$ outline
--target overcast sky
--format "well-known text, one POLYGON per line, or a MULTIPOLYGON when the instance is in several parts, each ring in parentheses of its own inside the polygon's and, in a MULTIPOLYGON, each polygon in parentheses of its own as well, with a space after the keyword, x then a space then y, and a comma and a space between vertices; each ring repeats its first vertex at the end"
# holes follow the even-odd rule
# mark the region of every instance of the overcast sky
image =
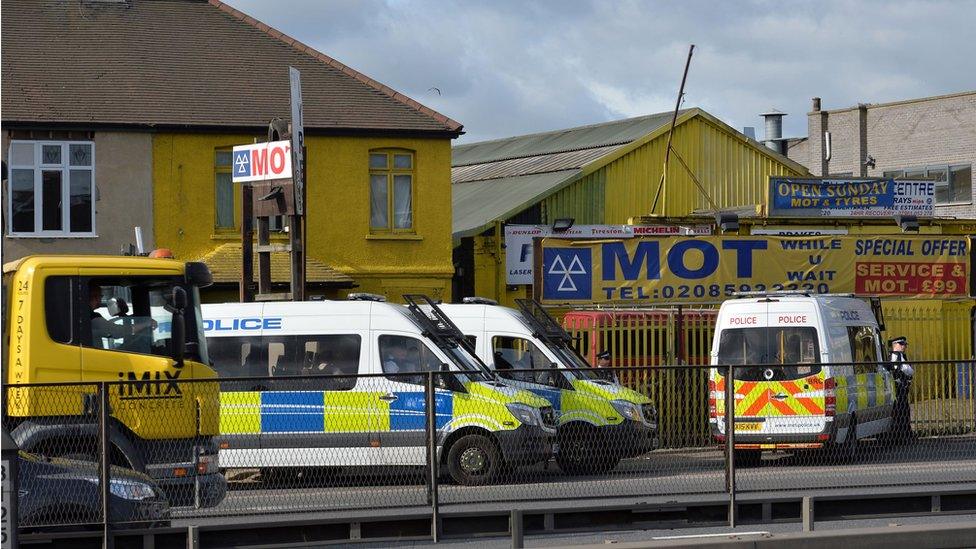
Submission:
POLYGON ((976 89, 976 0, 931 2, 891 1, 823 2, 737 1, 513 0, 230 0, 229 4, 462 123, 466 132, 460 143, 569 127, 672 110, 689 44, 696 44, 683 107, 700 106, 738 129, 753 125, 762 139, 761 112, 773 107, 786 112, 785 136, 806 136, 806 116, 813 96, 821 96, 826 109, 943 94, 976 89))

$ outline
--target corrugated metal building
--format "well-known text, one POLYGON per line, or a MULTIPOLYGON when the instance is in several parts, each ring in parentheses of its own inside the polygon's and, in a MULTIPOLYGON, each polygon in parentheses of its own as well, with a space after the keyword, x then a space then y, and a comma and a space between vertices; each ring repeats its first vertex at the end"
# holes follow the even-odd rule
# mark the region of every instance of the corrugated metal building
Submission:
POLYGON ((808 175, 805 167, 747 137, 699 108, 679 111, 674 132, 667 180, 656 208, 651 204, 661 180, 672 112, 667 112, 623 120, 457 146, 453 149, 452 166, 454 259, 456 270, 453 295, 458 298, 472 294, 495 298, 507 303, 526 294, 526 287, 506 287, 501 223, 550 223, 557 218, 573 218, 577 224, 624 224, 651 213, 673 218, 712 209, 711 200, 718 209, 752 209, 765 203, 767 182, 769 175, 808 175), (708 191, 708 198, 697 189, 695 179, 708 191))

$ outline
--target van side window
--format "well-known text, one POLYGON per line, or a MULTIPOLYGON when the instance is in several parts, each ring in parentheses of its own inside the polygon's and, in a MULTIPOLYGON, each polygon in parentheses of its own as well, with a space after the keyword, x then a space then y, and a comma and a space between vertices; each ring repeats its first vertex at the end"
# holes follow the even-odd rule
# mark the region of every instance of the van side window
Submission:
POLYGON ((852 358, 853 356, 855 374, 866 374, 879 372, 879 363, 881 359, 878 355, 874 337, 875 333, 873 327, 867 326, 848 326, 848 332, 852 358))
POLYGON ((331 376, 323 382, 306 385, 308 390, 350 390, 354 388, 359 370, 361 339, 359 335, 351 334, 325 335, 313 335, 261 337, 208 337, 208 347, 213 350, 210 354, 214 366, 221 378, 283 376, 331 376))
POLYGON ((69 344, 77 343, 74 334, 78 321, 73 278, 66 276, 51 276, 46 279, 44 296, 46 324, 49 335, 54 342, 69 344))
POLYGON ((418 374, 429 371, 439 371, 441 361, 433 351, 422 341, 413 337, 393 335, 381 335, 378 340, 382 369, 388 380, 397 382, 421 385, 425 384, 425 376, 421 375, 406 376, 392 374, 405 374, 414 373, 418 374))
POLYGON ((331 377, 326 383, 326 388, 330 390, 351 390, 355 386, 359 367, 361 344, 360 335, 351 334, 347 335, 327 335, 295 336, 299 343, 305 346, 301 349, 304 353, 302 368, 302 375, 326 375, 343 377, 331 377))
POLYGON ((556 377, 553 372, 545 371, 534 372, 530 370, 547 370, 553 367, 551 362, 546 356, 533 342, 522 338, 502 336, 493 336, 492 341, 492 351, 494 368, 501 377, 513 380, 557 386, 556 377), (529 370, 523 372, 516 370, 529 370))

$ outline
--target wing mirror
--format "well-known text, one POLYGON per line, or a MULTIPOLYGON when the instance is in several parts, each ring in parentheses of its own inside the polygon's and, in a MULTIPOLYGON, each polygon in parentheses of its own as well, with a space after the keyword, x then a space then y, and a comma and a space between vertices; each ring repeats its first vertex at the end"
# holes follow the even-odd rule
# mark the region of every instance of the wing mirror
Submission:
POLYGON ((172 310, 171 345, 173 357, 176 367, 181 368, 184 366, 184 361, 186 350, 186 331, 184 311, 187 305, 187 295, 184 289, 178 286, 173 288, 172 295, 172 310))

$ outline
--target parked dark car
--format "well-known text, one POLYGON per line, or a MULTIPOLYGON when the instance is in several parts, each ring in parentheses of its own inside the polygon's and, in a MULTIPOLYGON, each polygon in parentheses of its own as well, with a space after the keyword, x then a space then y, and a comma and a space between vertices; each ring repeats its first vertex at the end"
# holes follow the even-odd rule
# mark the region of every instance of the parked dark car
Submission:
MULTIPOLYGON (((21 527, 42 530, 50 528, 77 528, 101 523, 102 513, 98 463, 59 458, 49 458, 22 451, 19 454, 19 523, 21 527)), ((110 519, 113 524, 120 525, 126 523, 132 527, 168 526, 169 505, 158 485, 147 475, 126 468, 113 466, 110 473, 110 519)))

